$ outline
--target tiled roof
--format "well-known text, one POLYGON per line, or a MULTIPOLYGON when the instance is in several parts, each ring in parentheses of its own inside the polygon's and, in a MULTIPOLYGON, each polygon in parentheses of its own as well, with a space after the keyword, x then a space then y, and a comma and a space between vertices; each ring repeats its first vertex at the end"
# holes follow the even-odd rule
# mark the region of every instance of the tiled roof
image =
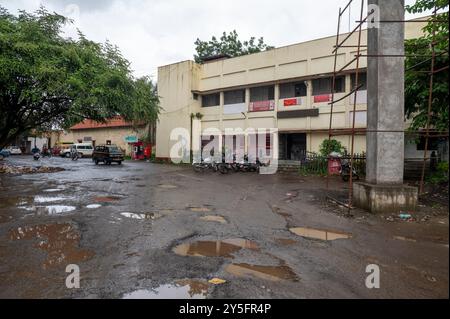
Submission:
POLYGON ((108 128, 121 127, 128 127, 132 126, 132 123, 130 122, 125 121, 122 117, 119 116, 108 120, 104 123, 98 122, 91 120, 84 120, 83 122, 79 123, 69 129, 73 130, 94 129, 108 128))

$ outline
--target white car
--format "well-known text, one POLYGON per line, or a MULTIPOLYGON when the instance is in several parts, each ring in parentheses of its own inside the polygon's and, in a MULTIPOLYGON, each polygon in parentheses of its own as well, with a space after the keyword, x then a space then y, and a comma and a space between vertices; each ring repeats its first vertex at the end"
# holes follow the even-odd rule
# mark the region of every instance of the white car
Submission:
POLYGON ((15 146, 11 146, 5 149, 9 151, 11 155, 22 155, 22 151, 19 147, 15 146))
POLYGON ((84 157, 92 157, 92 156, 94 149, 93 145, 91 144, 85 143, 81 143, 79 144, 75 144, 70 147, 72 148, 66 149, 60 153, 60 156, 65 157, 70 157, 71 155, 71 149, 74 148, 75 148, 78 153, 79 153, 84 157))

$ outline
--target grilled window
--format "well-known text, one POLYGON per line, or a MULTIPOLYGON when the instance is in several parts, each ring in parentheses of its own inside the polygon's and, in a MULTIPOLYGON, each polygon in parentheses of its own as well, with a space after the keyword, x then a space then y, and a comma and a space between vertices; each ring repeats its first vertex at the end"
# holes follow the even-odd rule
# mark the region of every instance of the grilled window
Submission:
POLYGON ((295 83, 289 83, 281 84, 280 87, 280 97, 281 99, 297 97, 303 97, 307 95, 307 87, 305 83, 306 82, 299 82, 295 83))
POLYGON ((270 100, 274 100, 274 86, 266 86, 262 87, 250 88, 250 102, 266 101, 270 100))
POLYGON ((224 92, 224 104, 227 105, 233 104, 244 103, 245 101, 245 90, 235 90, 233 91, 228 91, 224 92))
POLYGON ((202 107, 208 107, 219 106, 220 104, 220 93, 214 93, 216 94, 203 95, 202 98, 202 107))
MULTIPOLYGON (((333 80, 332 76, 327 78, 322 78, 313 80, 312 84, 313 86, 313 94, 314 96, 326 94, 330 94, 333 80)), ((335 93, 341 93, 345 92, 345 77, 341 76, 343 77, 338 77, 336 78, 335 87, 335 93)))

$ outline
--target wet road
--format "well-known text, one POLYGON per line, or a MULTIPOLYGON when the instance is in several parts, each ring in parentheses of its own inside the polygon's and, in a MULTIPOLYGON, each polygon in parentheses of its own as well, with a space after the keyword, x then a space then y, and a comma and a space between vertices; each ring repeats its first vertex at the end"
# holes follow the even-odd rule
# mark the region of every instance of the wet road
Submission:
MULTIPOLYGON (((62 167, 67 170, 59 173, 15 176, 0 175, 0 298, 448 298, 449 253, 448 238, 448 208, 422 207, 416 222, 389 221, 383 216, 374 216, 356 210, 353 217, 345 217, 341 208, 325 202, 325 179, 285 175, 262 176, 250 173, 219 175, 210 173, 196 174, 189 168, 127 161, 123 166, 95 166, 88 158, 75 162, 60 158, 44 159, 39 163, 33 162, 31 157, 11 157, 7 161, 23 165, 42 165, 62 167), (79 265, 81 273, 81 289, 67 289, 65 283, 69 263, 79 265), (377 264, 381 269, 380 289, 368 289, 365 284, 368 264, 377 264), (431 216, 421 221, 420 216, 431 216)), ((335 179, 333 187, 343 190, 346 185, 335 179)))

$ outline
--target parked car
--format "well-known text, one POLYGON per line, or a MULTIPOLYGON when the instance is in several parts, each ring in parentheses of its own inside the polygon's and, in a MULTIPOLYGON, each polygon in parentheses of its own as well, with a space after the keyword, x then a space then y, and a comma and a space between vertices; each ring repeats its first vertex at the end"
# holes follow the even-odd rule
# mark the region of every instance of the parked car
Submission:
POLYGON ((94 149, 93 145, 89 143, 81 143, 77 144, 74 144, 68 149, 61 150, 60 155, 61 157, 65 157, 70 158, 71 156, 71 148, 75 148, 78 153, 83 157, 90 157, 93 155, 94 149))
POLYGON ((9 147, 5 149, 10 152, 11 155, 22 155, 22 151, 19 147, 15 146, 9 146, 9 147))
POLYGON ((100 145, 96 147, 94 152, 92 156, 92 159, 95 163, 97 165, 101 162, 102 162, 107 165, 111 165, 114 162, 118 163, 120 166, 124 160, 124 154, 120 149, 120 148, 115 145, 100 145))
POLYGON ((10 156, 11 155, 10 151, 6 149, 2 149, 1 151, 0 149, 0 155, 5 158, 10 156))

